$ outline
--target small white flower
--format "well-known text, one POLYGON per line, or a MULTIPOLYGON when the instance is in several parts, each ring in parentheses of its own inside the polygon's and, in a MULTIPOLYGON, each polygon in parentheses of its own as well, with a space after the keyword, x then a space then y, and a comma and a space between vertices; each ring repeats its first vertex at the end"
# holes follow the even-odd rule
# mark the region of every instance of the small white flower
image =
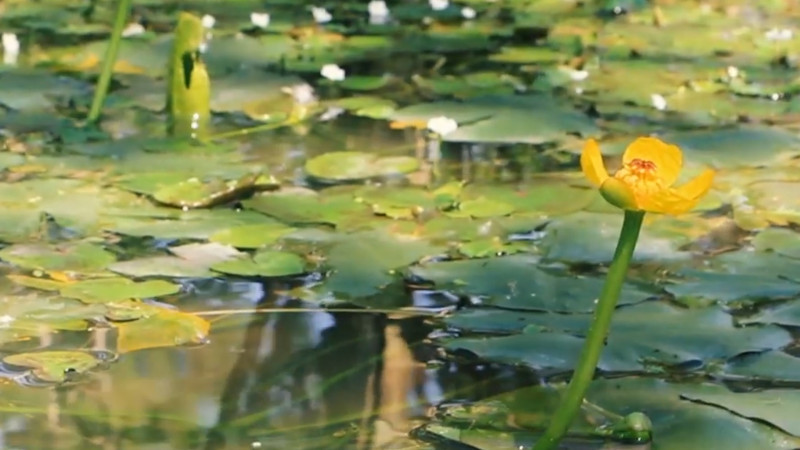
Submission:
POLYGON ((19 53, 20 47, 20 43, 15 33, 3 33, 2 36, 3 60, 4 64, 12 65, 16 64, 19 53))
POLYGON ((321 116, 320 114, 319 120, 323 122, 332 120, 336 118, 345 112, 345 109, 336 106, 332 106, 327 109, 321 116))
POLYGON ((427 129, 437 134, 442 137, 446 136, 454 131, 458 128, 458 123, 453 119, 443 116, 437 116, 429 119, 427 123, 427 129))
POLYGON ((201 22, 203 27, 209 29, 213 28, 215 24, 216 20, 214 16, 207 14, 202 17, 201 22))
POLYGON ((667 101, 662 95, 658 94, 652 94, 651 97, 651 101, 654 108, 661 111, 665 110, 667 106, 667 101))
POLYGON ((344 69, 339 66, 335 64, 325 64, 321 69, 320 74, 325 78, 332 81, 341 81, 345 79, 346 74, 344 69))
POLYGON ((314 18, 315 22, 320 23, 326 23, 332 21, 332 16, 324 7, 320 7, 312 6, 312 10, 311 10, 313 18, 314 18))
POLYGON ((585 70, 569 70, 569 74, 570 78, 574 81, 582 81, 588 78, 589 74, 589 72, 585 70))
POLYGON ((469 7, 463 7, 461 10, 461 14, 463 18, 467 20, 471 20, 475 18, 477 15, 476 11, 473 8, 469 7))
POLYGON ((309 84, 304 83, 281 89, 285 92, 291 95, 296 103, 300 105, 305 105, 313 103, 317 100, 313 87, 309 84))
POLYGON ((371 0, 368 5, 368 13, 370 17, 380 17, 384 18, 389 16, 390 12, 384 0, 371 0))
POLYGON ((734 66, 728 66, 726 70, 727 74, 729 78, 735 78, 739 77, 740 72, 738 68, 734 66))
POLYGON ((264 29, 268 27, 270 22, 270 15, 267 13, 260 13, 252 12, 250 15, 250 19, 251 23, 257 27, 264 29))
POLYGON ((15 320, 15 318, 9 315, 5 314, 5 315, 0 316, 0 326, 6 326, 8 325, 15 320))
POLYGON ((781 28, 772 28, 765 33, 765 37, 769 40, 778 41, 783 41, 792 39, 793 35, 793 31, 791 29, 781 28))
POLYGON ((122 33, 122 37, 130 37, 140 35, 144 33, 145 29, 143 25, 139 23, 136 22, 128 24, 123 30, 122 33))
POLYGON ((449 4, 449 0, 429 0, 429 4, 432 9, 436 11, 440 11, 445 9, 448 8, 449 4))

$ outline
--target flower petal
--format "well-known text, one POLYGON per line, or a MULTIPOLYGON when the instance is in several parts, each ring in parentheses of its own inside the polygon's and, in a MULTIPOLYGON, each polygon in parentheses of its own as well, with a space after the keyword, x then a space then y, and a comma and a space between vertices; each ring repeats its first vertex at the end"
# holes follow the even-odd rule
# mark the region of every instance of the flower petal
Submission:
POLYGON ((657 138, 649 137, 642 137, 637 139, 629 145, 623 155, 623 163, 627 164, 636 159, 654 162, 656 169, 656 177, 660 179, 665 187, 671 186, 677 179, 682 166, 682 154, 680 149, 674 145, 667 144, 657 138))
POLYGON ((609 176, 604 164, 598 144, 594 139, 589 139, 585 145, 580 160, 582 170, 586 177, 595 185, 599 187, 609 176))
POLYGON ((706 169, 702 173, 685 184, 675 189, 684 197, 690 199, 698 199, 706 194, 711 187, 715 173, 712 169, 706 169))
POLYGON ((645 211, 673 215, 678 215, 689 211, 696 205, 699 198, 688 198, 684 196, 676 189, 668 188, 650 194, 639 199, 639 208, 645 211))

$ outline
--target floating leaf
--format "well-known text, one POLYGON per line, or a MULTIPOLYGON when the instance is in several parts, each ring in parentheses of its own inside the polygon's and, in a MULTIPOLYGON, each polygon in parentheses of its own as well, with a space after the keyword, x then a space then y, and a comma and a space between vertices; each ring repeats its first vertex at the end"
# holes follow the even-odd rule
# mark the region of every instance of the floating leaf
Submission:
POLYGON ((242 255, 235 248, 217 243, 199 243, 169 248, 175 256, 156 256, 130 260, 116 263, 110 266, 109 270, 125 275, 136 277, 156 276, 169 277, 210 278, 217 275, 209 269, 212 265, 242 255))
MULTIPOLYGON (((589 312, 595 309, 597 298, 602 288, 603 279, 591 277, 580 277, 556 271, 548 271, 537 267, 538 257, 527 255, 515 255, 498 258, 439 262, 415 266, 410 269, 411 274, 420 279, 432 281, 438 289, 448 290, 460 295, 469 295, 487 297, 488 304, 516 309, 543 310, 565 312, 589 312)), ((643 301, 655 295, 627 283, 624 287, 619 301, 621 305, 631 304, 643 301)))
MULTIPOLYGON (((621 309, 615 314, 608 339, 598 366, 602 371, 630 371, 653 370, 653 366, 688 364, 704 364, 715 360, 731 358, 743 353, 777 349, 786 345, 792 340, 786 331, 776 326, 735 328, 731 317, 720 309, 684 310, 661 303, 648 302, 621 309), (678 334, 673 331, 679 328, 684 331, 678 334)), ((522 363, 538 370, 567 371, 574 367, 583 343, 582 336, 588 328, 590 316, 544 314, 521 316, 530 323, 522 334, 486 339, 461 338, 444 342, 445 348, 468 350, 483 358, 510 363, 522 363)))
POLYGON ((121 301, 129 299, 138 299, 164 296, 174 294, 180 291, 180 286, 163 280, 150 280, 138 282, 125 278, 116 277, 88 280, 84 280, 70 284, 60 290, 61 296, 78 299, 86 303, 108 303, 121 301))
POLYGON ((800 293, 800 283, 785 280, 775 276, 768 276, 753 274, 737 274, 691 271, 682 271, 687 278, 678 283, 665 286, 666 290, 680 299, 704 299, 721 302, 746 301, 754 302, 790 298, 800 293))
POLYGON ((800 234, 794 231, 788 229, 770 228, 761 232, 753 238, 752 243, 756 250, 763 251, 771 251, 781 255, 796 259, 800 259, 800 234))
POLYGON ((254 190, 260 174, 248 174, 236 180, 213 179, 206 181, 196 178, 192 178, 175 184, 163 186, 154 193, 153 198, 162 204, 183 208, 203 208, 225 203, 240 197, 250 195, 254 190))
POLYGON ((221 230, 213 234, 209 238, 210 241, 239 248, 258 248, 275 242, 283 236, 292 232, 296 229, 277 222, 269 223, 259 224, 244 225, 221 230))
POLYGON ((101 247, 90 243, 67 243, 54 245, 40 244, 16 244, 0 250, 0 257, 14 265, 30 270, 53 271, 62 271, 82 273, 94 273, 102 271, 116 260, 115 256, 101 247))
POLYGON ((359 212, 363 212, 363 217, 368 217, 366 206, 355 201, 351 192, 339 193, 330 193, 326 190, 319 194, 309 190, 297 189, 289 189, 270 193, 265 193, 244 201, 243 204, 247 207, 276 218, 286 223, 293 224, 329 224, 338 225, 359 217, 359 212))
POLYGON ((331 152, 316 157, 306 162, 305 168, 308 174, 320 180, 332 182, 341 181, 348 181, 405 174, 415 171, 419 166, 417 159, 410 157, 379 157, 375 154, 348 151, 346 152, 331 152))
POLYGON ((761 353, 748 354, 742 355, 729 362, 724 369, 724 375, 729 376, 733 376, 736 380, 740 378, 762 380, 790 382, 800 382, 800 358, 788 354, 782 351, 775 350, 761 353))
POLYGON ((270 277, 281 277, 301 274, 305 272, 305 261, 299 256, 293 253, 276 251, 260 251, 251 258, 237 258, 224 261, 215 264, 211 266, 212 270, 232 275, 247 276, 270 277))
POLYGON ((2 359, 4 363, 16 366, 30 368, 33 375, 43 381, 59 383, 66 381, 68 376, 75 374, 82 374, 100 365, 101 361, 91 354, 86 352, 74 351, 43 351, 45 352, 22 353, 6 356, 2 359))
POLYGON ((117 351, 124 353, 151 348, 176 346, 188 344, 201 344, 206 342, 210 327, 209 322, 195 315, 176 311, 164 308, 140 304, 140 319, 114 324, 118 330, 117 351))
POLYGON ((754 323, 771 324, 776 324, 788 326, 800 326, 800 302, 796 301, 790 301, 775 306, 763 309, 753 316, 742 319, 741 322, 748 324, 754 323))
POLYGON ((348 235, 335 244, 328 253, 326 263, 333 271, 324 284, 324 288, 334 293, 352 298, 364 297, 376 294, 396 279, 392 272, 420 259, 437 253, 440 249, 424 241, 412 237, 394 236, 381 231, 365 231, 348 235))

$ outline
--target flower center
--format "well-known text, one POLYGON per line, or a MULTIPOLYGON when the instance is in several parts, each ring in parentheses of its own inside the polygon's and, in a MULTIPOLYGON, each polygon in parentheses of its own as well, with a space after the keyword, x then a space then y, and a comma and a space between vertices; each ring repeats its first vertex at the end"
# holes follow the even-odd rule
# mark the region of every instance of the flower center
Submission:
POLYGON ((646 160, 640 159, 634 159, 629 162, 627 166, 634 172, 640 173, 642 174, 650 172, 650 173, 655 172, 656 166, 654 162, 646 160))
POLYGON ((656 192, 664 189, 663 181, 657 176, 657 166, 653 161, 641 159, 633 159, 627 163, 615 173, 614 177, 622 181, 632 189, 638 201, 656 192))

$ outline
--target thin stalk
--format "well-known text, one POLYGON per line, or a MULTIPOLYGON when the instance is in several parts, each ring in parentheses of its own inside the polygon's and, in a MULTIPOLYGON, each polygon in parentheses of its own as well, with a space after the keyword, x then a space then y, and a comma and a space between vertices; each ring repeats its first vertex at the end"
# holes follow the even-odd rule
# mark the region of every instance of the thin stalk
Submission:
POLYGON ((89 123, 94 123, 99 119, 104 101, 108 90, 122 37, 123 31, 127 22, 131 4, 131 0, 119 0, 111 40, 105 54, 100 75, 98 79, 89 114, 87 119, 89 123))
POLYGON ((643 211, 625 211, 624 220, 612 263, 611 264, 597 305, 592 323, 589 330, 576 368, 564 395, 545 433, 536 443, 532 450, 548 450, 556 448, 574 420, 584 399, 585 393, 594 376, 595 370, 607 336, 611 321, 639 235, 644 215, 643 211))

